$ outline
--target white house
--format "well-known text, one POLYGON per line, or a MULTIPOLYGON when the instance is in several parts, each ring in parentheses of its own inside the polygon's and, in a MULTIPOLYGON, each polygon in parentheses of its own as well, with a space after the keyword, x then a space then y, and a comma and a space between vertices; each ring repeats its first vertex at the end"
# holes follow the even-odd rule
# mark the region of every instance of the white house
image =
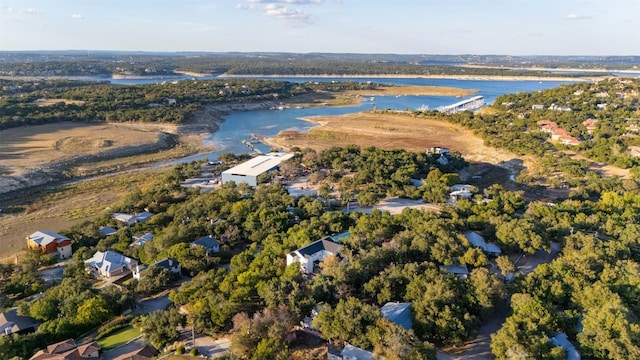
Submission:
POLYGON ((113 277, 126 275, 130 272, 132 273, 134 278, 139 278, 139 264, 137 260, 132 259, 114 251, 108 251, 104 252, 98 251, 93 256, 93 257, 85 261, 85 265, 88 271, 98 277, 109 279, 113 277))
POLYGON ((313 243, 301 248, 287 254, 286 257, 286 262, 287 266, 295 262, 299 262, 301 271, 305 274, 309 274, 313 272, 314 266, 322 262, 325 258, 339 253, 340 245, 330 240, 330 237, 313 242, 313 243))
POLYGON ((479 234, 475 232, 471 231, 464 232, 464 234, 467 239, 471 245, 482 248, 483 251, 491 255, 497 256, 501 254, 501 249, 495 244, 490 243, 486 243, 483 237, 479 234))
POLYGON ((247 161, 227 170, 222 173, 222 183, 234 182, 237 184, 242 183, 246 183, 251 186, 257 186, 257 178, 263 174, 278 168, 281 163, 292 158, 294 154, 279 152, 273 152, 265 155, 257 156, 247 161))

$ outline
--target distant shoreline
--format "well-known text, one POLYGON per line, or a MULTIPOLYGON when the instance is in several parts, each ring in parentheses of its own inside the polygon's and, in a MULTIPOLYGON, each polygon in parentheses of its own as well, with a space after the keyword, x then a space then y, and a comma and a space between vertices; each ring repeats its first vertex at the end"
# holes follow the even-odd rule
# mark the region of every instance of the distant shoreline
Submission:
POLYGON ((555 77, 525 76, 478 75, 419 75, 397 74, 386 74, 332 75, 328 74, 318 75, 285 75, 281 74, 271 75, 251 75, 229 74, 225 73, 218 76, 221 78, 375 78, 391 78, 440 79, 463 80, 479 80, 496 81, 496 80, 509 81, 595 81, 612 77, 609 75, 605 76, 571 77, 565 77, 559 76, 555 77))
MULTIPOLYGON (((611 75, 576 77, 554 76, 550 77, 534 76, 517 76, 511 75, 507 76, 497 75, 421 75, 399 74, 348 74, 344 75, 330 74, 315 75, 303 74, 288 75, 282 74, 274 74, 270 75, 260 74, 256 75, 238 74, 230 74, 224 73, 215 77, 215 79, 238 78, 268 78, 272 79, 279 78, 337 78, 374 79, 378 78, 383 79, 401 78, 408 79, 440 79, 463 80, 506 81, 565 81, 569 82, 592 81, 597 81, 617 76, 611 75)), ((36 81, 34 80, 61 80, 65 79, 69 80, 92 81, 127 80, 157 80, 176 81, 183 80, 174 77, 187 76, 192 76, 196 79, 213 75, 209 74, 180 72, 173 75, 163 75, 139 76, 115 74, 110 77, 88 76, 6 76, 0 75, 0 79, 9 80, 36 81)))

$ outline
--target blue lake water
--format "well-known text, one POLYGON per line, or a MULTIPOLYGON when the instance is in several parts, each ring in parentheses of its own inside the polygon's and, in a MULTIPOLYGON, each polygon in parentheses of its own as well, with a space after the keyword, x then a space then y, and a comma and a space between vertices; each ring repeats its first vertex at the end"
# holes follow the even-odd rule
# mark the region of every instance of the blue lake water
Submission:
MULTIPOLYGON (((337 107, 295 108, 286 108, 282 110, 263 110, 232 113, 226 117, 225 121, 220 125, 220 129, 205 140, 214 143, 219 150, 210 153, 197 155, 182 160, 189 161, 198 160, 206 157, 211 160, 217 158, 220 154, 229 152, 238 154, 251 152, 247 145, 243 144, 243 140, 251 141, 251 135, 265 136, 270 137, 277 135, 281 130, 294 130, 305 131, 316 125, 299 119, 304 117, 315 116, 338 115, 369 110, 376 108, 397 110, 416 109, 426 105, 430 109, 434 109, 440 106, 452 104, 463 99, 450 96, 376 96, 373 100, 365 97, 359 106, 337 107)), ((351 80, 362 82, 370 81, 378 83, 401 85, 444 86, 478 90, 477 95, 483 95, 488 104, 492 103, 498 96, 510 93, 536 91, 556 87, 571 82, 551 81, 504 81, 482 80, 427 79, 407 78, 287 78, 269 79, 296 82, 319 81, 347 81, 351 80)), ((253 145, 262 152, 266 152, 270 150, 268 146, 258 143, 253 145)))

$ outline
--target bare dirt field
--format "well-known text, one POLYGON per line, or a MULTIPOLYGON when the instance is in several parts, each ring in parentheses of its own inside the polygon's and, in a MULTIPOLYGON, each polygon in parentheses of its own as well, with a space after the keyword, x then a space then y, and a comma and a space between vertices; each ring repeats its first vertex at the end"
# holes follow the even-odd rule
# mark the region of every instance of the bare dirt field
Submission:
POLYGON ((437 86, 387 86, 372 90, 357 90, 349 91, 348 94, 354 94, 362 96, 410 96, 467 96, 476 93, 476 90, 471 90, 451 87, 437 86))
POLYGON ((94 154, 108 150, 121 147, 155 143, 158 139, 159 134, 157 130, 149 130, 120 125, 108 124, 95 124, 91 125, 79 123, 63 122, 60 123, 22 127, 0 131, 0 160, 4 168, 0 175, 10 175, 16 173, 20 173, 25 169, 35 167, 80 155, 94 154))
POLYGON ((71 104, 75 104, 80 105, 85 103, 86 102, 77 100, 59 99, 38 99, 34 101, 34 105, 35 104, 42 107, 45 106, 50 106, 58 103, 71 104))
POLYGON ((305 133, 294 131, 284 131, 273 138, 265 139, 271 145, 287 148, 295 146, 312 148, 318 150, 323 150, 333 146, 342 146, 354 144, 364 147, 373 146, 384 149, 404 149, 410 151, 422 152, 428 147, 439 146, 446 147, 453 151, 460 152, 466 160, 496 164, 516 158, 516 156, 505 151, 485 146, 480 138, 476 137, 472 132, 456 125, 428 118, 410 116, 405 114, 365 112, 338 116, 312 117, 304 119, 320 125, 305 133))

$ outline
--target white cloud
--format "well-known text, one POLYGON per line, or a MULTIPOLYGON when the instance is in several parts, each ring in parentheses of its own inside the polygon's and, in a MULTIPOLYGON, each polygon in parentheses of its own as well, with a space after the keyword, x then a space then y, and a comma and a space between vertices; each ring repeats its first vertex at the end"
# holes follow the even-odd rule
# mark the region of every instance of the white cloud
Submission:
POLYGON ((327 0, 245 0, 236 6, 237 9, 253 11, 262 15, 283 20, 284 21, 291 25, 298 26, 302 26, 316 22, 314 16, 313 16, 300 8, 307 5, 318 5, 322 4, 327 0))
POLYGON ((71 17, 73 19, 78 20, 83 18, 83 15, 81 14, 72 14, 71 17))
POLYGON ((591 17, 576 14, 574 13, 570 13, 572 14, 568 14, 565 18, 569 20, 583 20, 588 19, 591 17))
POLYGON ((248 2, 253 3, 275 4, 289 4, 302 5, 317 4, 321 4, 325 2, 325 0, 247 0, 248 2))
POLYGON ((29 8, 25 9, 21 9, 17 11, 21 14, 25 14, 30 15, 36 14, 38 13, 37 9, 33 8, 29 8))
POLYGON ((310 15, 299 9, 288 8, 288 7, 277 4, 271 4, 267 5, 262 11, 263 14, 267 16, 274 17, 300 23, 308 23, 313 22, 311 15, 310 15))

